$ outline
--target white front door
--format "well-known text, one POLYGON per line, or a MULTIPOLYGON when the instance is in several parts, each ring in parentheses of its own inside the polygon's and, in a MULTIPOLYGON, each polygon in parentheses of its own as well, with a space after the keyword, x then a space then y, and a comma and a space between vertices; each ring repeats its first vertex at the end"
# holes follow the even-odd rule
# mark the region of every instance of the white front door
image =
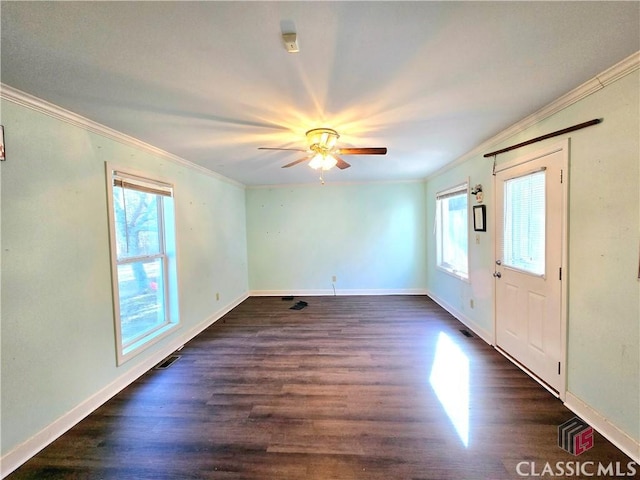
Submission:
POLYGON ((496 345, 558 393, 564 394, 565 329, 564 325, 562 283, 567 272, 562 272, 564 245, 564 226, 566 207, 566 192, 568 151, 566 143, 540 154, 522 158, 500 168, 496 175, 496 264, 494 273, 496 288, 496 345))

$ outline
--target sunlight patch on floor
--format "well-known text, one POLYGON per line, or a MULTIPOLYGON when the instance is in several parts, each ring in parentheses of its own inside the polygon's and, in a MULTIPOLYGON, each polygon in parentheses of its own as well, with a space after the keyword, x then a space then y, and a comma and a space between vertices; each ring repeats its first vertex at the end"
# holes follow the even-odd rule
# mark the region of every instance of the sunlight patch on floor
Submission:
POLYGON ((436 351, 430 377, 430 383, 451 422, 464 446, 467 447, 469 442, 469 359, 447 334, 440 332, 436 346, 436 351))

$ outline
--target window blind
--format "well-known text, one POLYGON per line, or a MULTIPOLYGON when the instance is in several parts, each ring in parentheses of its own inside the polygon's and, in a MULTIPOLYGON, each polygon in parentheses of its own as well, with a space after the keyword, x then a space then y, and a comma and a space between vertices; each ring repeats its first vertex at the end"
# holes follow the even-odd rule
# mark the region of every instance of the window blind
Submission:
POLYGON ((436 200, 441 200, 453 197, 462 194, 466 193, 468 189, 468 183, 464 183, 440 192, 436 193, 436 200))
POLYGON ((507 180, 504 184, 504 193, 505 197, 504 214, 503 259, 505 264, 537 275, 543 275, 545 271, 545 170, 535 172, 507 180))
POLYGON ((173 185, 165 183, 147 180, 148 179, 140 179, 131 175, 113 171, 113 183, 114 187, 119 187, 168 197, 173 197, 173 185))

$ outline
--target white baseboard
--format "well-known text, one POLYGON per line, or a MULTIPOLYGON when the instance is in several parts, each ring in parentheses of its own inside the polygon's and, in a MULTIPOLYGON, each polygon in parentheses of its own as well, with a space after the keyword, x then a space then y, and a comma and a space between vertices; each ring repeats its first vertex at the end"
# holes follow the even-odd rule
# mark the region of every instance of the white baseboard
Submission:
POLYGON ((427 291, 426 294, 439 305, 476 334, 487 343, 490 345, 494 345, 493 334, 486 330, 453 306, 430 291, 427 291))
POLYGON ((394 295, 427 295, 426 289, 335 289, 310 289, 308 290, 253 290, 249 292, 249 296, 355 296, 366 295, 371 296, 394 295))
MULTIPOLYGON (((570 392, 567 390, 564 400, 564 405, 590 425, 628 456, 635 462, 640 464, 640 441, 634 439, 609 421, 602 415, 570 392)), ((439 298, 431 292, 426 292, 432 299, 457 319, 468 327, 489 344, 495 346, 493 340, 493 335, 480 327, 462 313, 449 304, 445 301, 439 298)), ((544 387, 556 396, 558 395, 551 390, 534 376, 530 375, 544 387)), ((511 357, 504 355, 511 361, 519 365, 522 370, 528 374, 527 370, 516 362, 511 357)), ((500 349, 496 349, 500 352, 504 354, 500 349)))
POLYGON ((569 391, 566 394, 564 405, 586 422, 632 459, 636 463, 640 464, 640 441, 634 439, 612 423, 605 417, 581 400, 569 391))
POLYGON ((168 345, 131 369, 60 417, 36 434, 4 455, 0 460, 0 477, 4 478, 40 451, 74 426, 118 393, 147 372, 170 354, 192 339, 246 299, 249 296, 245 293, 213 314, 209 317, 195 326, 172 339, 168 345))

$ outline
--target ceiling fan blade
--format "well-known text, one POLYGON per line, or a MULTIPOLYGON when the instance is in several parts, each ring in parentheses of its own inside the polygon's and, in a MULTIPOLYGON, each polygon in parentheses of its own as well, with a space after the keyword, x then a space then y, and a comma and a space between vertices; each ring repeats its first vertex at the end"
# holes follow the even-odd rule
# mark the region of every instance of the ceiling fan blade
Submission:
POLYGON ((291 151, 296 151, 307 152, 307 150, 306 149, 294 148, 281 148, 263 147, 258 147, 259 150, 272 150, 291 151))
POLYGON ((365 147, 363 148, 342 148, 338 149, 338 153, 344 155, 384 155, 388 152, 386 147, 365 147))
POLYGON ((281 167, 282 168, 288 168, 296 165, 305 161, 309 161, 309 157, 304 157, 304 158, 291 162, 281 167))
POLYGON ((332 156, 337 160, 337 164, 336 165, 339 169, 343 170, 350 167, 351 165, 342 159, 338 157, 335 155, 332 156))

